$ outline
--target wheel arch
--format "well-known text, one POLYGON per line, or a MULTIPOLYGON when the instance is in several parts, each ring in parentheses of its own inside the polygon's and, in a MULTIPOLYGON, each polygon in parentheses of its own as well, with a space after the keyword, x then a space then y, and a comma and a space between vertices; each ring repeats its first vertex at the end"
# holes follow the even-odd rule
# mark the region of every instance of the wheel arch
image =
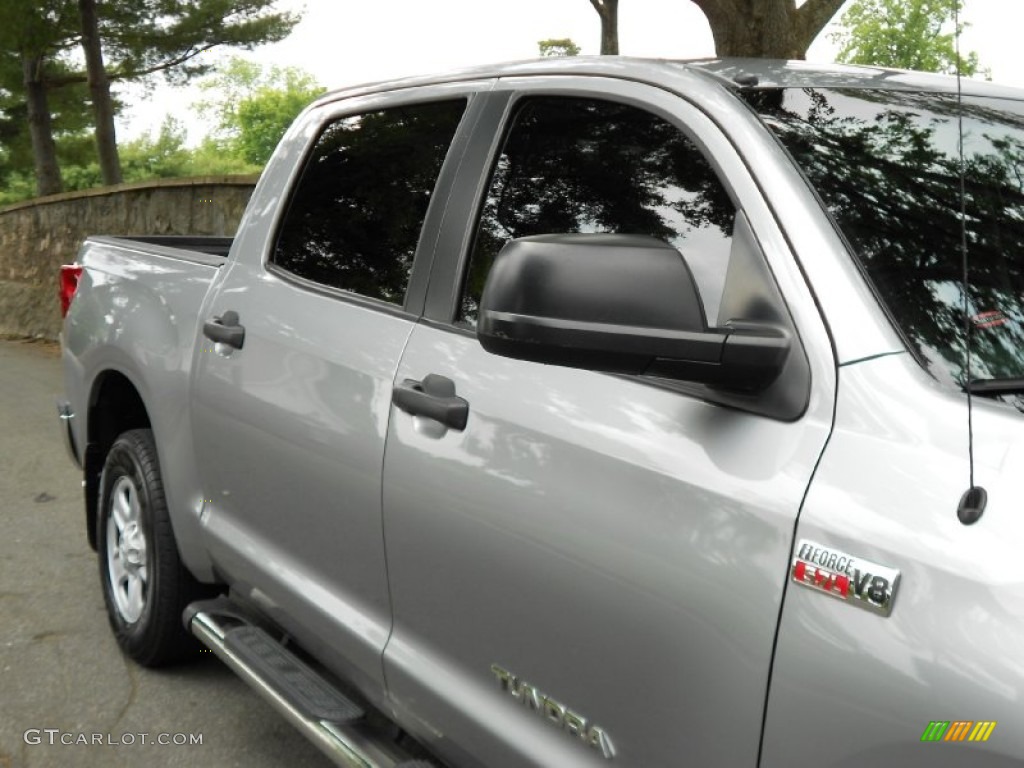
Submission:
POLYGON ((107 454, 117 437, 125 431, 142 428, 151 429, 152 425, 148 410, 142 397, 134 383, 122 372, 110 369, 100 373, 94 380, 88 403, 86 448, 84 462, 84 471, 87 538, 93 550, 97 550, 96 531, 96 519, 99 502, 100 479, 107 454))

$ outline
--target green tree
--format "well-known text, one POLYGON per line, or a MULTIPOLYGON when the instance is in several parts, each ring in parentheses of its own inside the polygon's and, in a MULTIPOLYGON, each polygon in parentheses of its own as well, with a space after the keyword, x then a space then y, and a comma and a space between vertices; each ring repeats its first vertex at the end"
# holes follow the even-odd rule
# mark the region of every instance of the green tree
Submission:
POLYGON ((579 55, 581 48, 570 38, 563 38, 555 39, 555 38, 538 41, 539 53, 540 57, 570 57, 579 55))
POLYGON ((618 0, 589 0, 599 16, 601 24, 601 47, 600 54, 605 55, 617 55, 619 51, 618 30, 618 0))
MULTIPOLYGON (((836 59, 840 62, 953 74, 958 70, 958 59, 955 42, 957 30, 954 25, 956 15, 962 8, 962 0, 853 0, 841 18, 842 30, 830 37, 841 47, 836 59)), ((965 57, 959 57, 959 72, 972 77, 980 67, 977 53, 971 52, 965 57)))
POLYGON ((296 68, 273 67, 266 71, 258 64, 235 57, 219 73, 200 85, 211 96, 196 105, 200 112, 212 111, 217 121, 217 128, 214 139, 227 152, 250 164, 259 167, 265 164, 288 127, 305 106, 322 93, 323 89, 310 74, 296 68))
MULTIPOLYGON (((685 0, 698 6, 708 20, 714 40, 717 55, 768 58, 803 59, 810 45, 846 0, 806 0, 798 6, 797 0, 685 0)), ((601 19, 601 54, 618 54, 618 0, 589 0, 601 19)))
POLYGON ((222 143, 211 137, 207 137, 199 145, 190 151, 190 163, 187 175, 204 176, 208 175, 257 174, 262 170, 262 165, 250 163, 239 155, 225 151, 222 143))
POLYGON ((797 0, 691 0, 706 16, 710 25, 718 56, 740 56, 766 58, 803 59, 810 45, 846 0, 806 0, 798 7, 797 0))
POLYGON ((162 0, 125 0, 121 2, 97 4, 96 0, 78 0, 82 44, 95 119, 97 147, 104 183, 118 183, 121 179, 114 125, 114 110, 109 84, 113 80, 132 81, 162 71, 173 80, 184 81, 209 69, 208 63, 195 57, 218 45, 250 49, 257 45, 284 39, 298 21, 295 15, 272 10, 275 0, 196 0, 187 3, 162 0), (111 57, 107 63, 103 50, 111 57))
MULTIPOLYGON (((274 0, 121 0, 112 3, 95 0, 3 0, 0 4, 0 135, 14 131, 16 144, 19 121, 30 141, 39 195, 62 189, 57 135, 68 130, 55 118, 53 102, 58 91, 68 91, 76 95, 77 109, 90 108, 95 135, 95 147, 104 183, 117 183, 122 179, 113 120, 119 106, 111 94, 111 84, 118 81, 139 81, 161 71, 171 83, 181 83, 210 69, 209 60, 199 54, 221 44, 245 49, 284 38, 298 20, 297 16, 273 10, 274 0), (81 45, 85 63, 71 55, 71 49, 81 45), (81 90, 88 85, 88 97, 81 90)), ((19 175, 18 153, 4 152, 0 161, 15 164, 6 170, 19 175)), ((75 136, 74 147, 82 145, 75 136)))
MULTIPOLYGON (((13 69, 10 62, 0 55, 0 188, 6 188, 9 194, 3 196, 4 202, 13 202, 11 195, 18 200, 37 194, 49 194, 78 187, 68 182, 65 172, 69 167, 87 165, 95 160, 95 150, 91 131, 92 117, 85 85, 78 83, 59 88, 43 87, 48 118, 44 130, 30 130, 28 110, 20 64, 13 69), (47 173, 38 173, 35 146, 41 140, 47 143, 47 173), (34 190, 24 195, 26 178, 34 190)), ((65 71, 62 62, 51 62, 45 66, 48 72, 60 74, 65 71)))
MULTIPOLYGON (((45 88, 45 94, 49 124, 42 137, 51 145, 52 178, 37 173, 33 140, 27 119, 28 107, 19 66, 13 83, 10 65, 4 66, 4 59, 0 54, 0 187, 7 191, 2 197, 3 204, 28 198, 36 194, 51 194, 62 190, 79 188, 74 182, 69 182, 66 171, 94 162, 95 150, 91 132, 92 118, 88 103, 88 92, 83 84, 78 83, 59 88, 45 88), (43 179, 46 184, 37 184, 38 179, 43 179)), ((46 67, 50 73, 62 73, 64 69, 61 62, 51 62, 46 67)))
POLYGON ((68 3, 62 0, 5 0, 0 6, 0 88, 5 116, 23 115, 31 148, 38 195, 60 192, 62 186, 46 77, 48 65, 70 45, 75 30, 68 3), (14 94, 21 94, 20 99, 15 99, 14 94))
POLYGON ((80 40, 85 59, 87 78, 95 120, 95 135, 99 161, 106 184, 116 184, 122 182, 122 174, 117 150, 113 100, 110 90, 110 82, 104 62, 98 12, 96 0, 78 0, 81 35, 80 40))
POLYGON ((184 127, 180 121, 171 116, 166 116, 155 136, 141 137, 125 143, 120 152, 126 181, 138 181, 154 178, 171 178, 190 175, 193 169, 193 154, 185 145, 186 133, 184 127))

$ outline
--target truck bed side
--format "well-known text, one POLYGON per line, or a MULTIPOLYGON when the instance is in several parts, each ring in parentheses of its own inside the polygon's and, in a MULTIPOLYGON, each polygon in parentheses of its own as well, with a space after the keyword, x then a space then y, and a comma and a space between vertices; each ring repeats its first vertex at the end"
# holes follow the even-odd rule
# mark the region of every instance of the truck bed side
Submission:
POLYGON ((200 309, 213 279, 225 262, 233 239, 221 237, 145 237, 133 238, 93 237, 86 240, 76 259, 84 269, 65 323, 62 341, 66 390, 74 417, 72 421, 73 436, 85 471, 88 533, 93 544, 99 477, 107 450, 119 433, 127 429, 150 426, 159 437, 158 448, 173 525, 183 560, 198 578, 211 578, 210 567, 196 544, 197 520, 185 511, 191 507, 190 493, 197 488, 192 457, 187 395, 200 309))

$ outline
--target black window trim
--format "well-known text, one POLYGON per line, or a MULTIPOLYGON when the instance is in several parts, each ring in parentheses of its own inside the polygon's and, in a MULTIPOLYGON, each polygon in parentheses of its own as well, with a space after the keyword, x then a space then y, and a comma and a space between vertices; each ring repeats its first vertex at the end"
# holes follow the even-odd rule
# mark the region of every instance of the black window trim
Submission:
MULTIPOLYGON (((385 300, 362 295, 356 292, 335 287, 300 276, 274 263, 268 261, 264 267, 267 274, 300 289, 322 296, 335 299, 382 312, 386 314, 411 320, 416 320, 420 315, 409 310, 406 305, 398 305, 385 300)), ((406 304, 408 303, 409 291, 406 291, 406 304)))

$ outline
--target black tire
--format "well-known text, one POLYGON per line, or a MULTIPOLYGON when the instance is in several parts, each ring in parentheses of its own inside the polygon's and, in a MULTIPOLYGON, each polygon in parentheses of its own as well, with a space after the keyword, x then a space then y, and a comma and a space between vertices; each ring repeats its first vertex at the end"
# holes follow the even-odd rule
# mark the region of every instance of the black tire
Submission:
POLYGON ((100 482, 100 494, 97 518, 97 543, 100 577, 109 620, 118 644, 125 654, 143 666, 156 667, 182 660, 199 650, 199 643, 185 631, 180 618, 187 603, 210 594, 212 590, 196 581, 181 562, 169 518, 152 430, 138 429, 120 434, 107 455, 100 482))

